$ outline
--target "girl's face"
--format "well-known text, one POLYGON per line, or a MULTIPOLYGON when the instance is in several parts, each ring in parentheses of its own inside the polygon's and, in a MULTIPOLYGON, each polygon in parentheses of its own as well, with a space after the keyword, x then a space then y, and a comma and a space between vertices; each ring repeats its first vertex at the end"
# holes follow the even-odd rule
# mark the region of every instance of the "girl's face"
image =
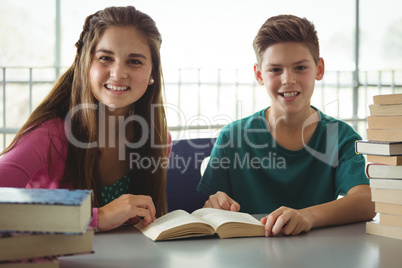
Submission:
POLYGON ((90 68, 90 82, 92 92, 96 99, 107 106, 123 113, 127 113, 130 108, 130 105, 142 97, 151 83, 152 62, 150 49, 143 35, 133 27, 122 27, 112 26, 105 31, 97 44, 90 68))
POLYGON ((272 101, 272 108, 276 114, 288 115, 296 113, 308 113, 310 106, 310 100, 314 91, 315 80, 321 80, 324 73, 324 63, 321 58, 316 65, 308 48, 303 43, 288 42, 290 43, 279 43, 269 46, 263 55, 261 66, 255 65, 255 75, 259 84, 264 85, 272 101))

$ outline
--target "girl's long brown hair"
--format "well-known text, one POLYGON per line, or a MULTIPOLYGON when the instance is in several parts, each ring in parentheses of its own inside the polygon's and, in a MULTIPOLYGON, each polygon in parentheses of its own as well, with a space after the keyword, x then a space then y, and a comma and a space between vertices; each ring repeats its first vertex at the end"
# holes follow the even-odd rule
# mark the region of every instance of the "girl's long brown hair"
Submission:
MULTIPOLYGON (((134 104, 134 115, 142 117, 147 123, 152 139, 148 137, 144 145, 139 148, 131 149, 126 148, 131 153, 136 153, 143 157, 157 160, 167 158, 167 139, 167 128, 162 93, 163 79, 160 55, 161 36, 152 18, 130 6, 125 7, 109 7, 87 17, 79 40, 76 44, 77 52, 75 59, 72 65, 56 82, 52 90, 39 106, 35 109, 26 122, 16 135, 12 143, 2 154, 6 153, 14 148, 22 137, 49 119, 61 118, 65 121, 67 114, 72 114, 69 135, 73 135, 75 139, 83 143, 90 144, 98 141, 98 131, 99 121, 98 110, 91 108, 76 108, 83 104, 97 107, 101 106, 91 92, 89 76, 89 71, 96 45, 106 29, 112 26, 132 26, 142 33, 148 42, 152 57, 152 77, 155 82, 148 87, 144 95, 134 104)), ((95 206, 102 206, 101 189, 99 178, 99 148, 83 148, 75 146, 70 141, 63 180, 72 182, 72 187, 79 189, 93 189, 95 194, 95 206)), ((151 195, 157 211, 157 217, 165 214, 167 209, 166 200, 166 170, 161 166, 152 173, 153 167, 145 169, 133 166, 130 190, 131 194, 151 195)), ((139 141, 143 135, 142 126, 134 121, 134 142, 139 141)))

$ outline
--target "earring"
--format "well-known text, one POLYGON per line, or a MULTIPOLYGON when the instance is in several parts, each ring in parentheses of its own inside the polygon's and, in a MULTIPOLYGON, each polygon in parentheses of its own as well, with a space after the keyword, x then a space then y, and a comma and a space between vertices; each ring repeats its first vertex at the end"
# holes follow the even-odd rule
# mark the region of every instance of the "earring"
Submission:
POLYGON ((154 80, 153 78, 150 78, 149 83, 151 85, 153 85, 155 81, 154 80))

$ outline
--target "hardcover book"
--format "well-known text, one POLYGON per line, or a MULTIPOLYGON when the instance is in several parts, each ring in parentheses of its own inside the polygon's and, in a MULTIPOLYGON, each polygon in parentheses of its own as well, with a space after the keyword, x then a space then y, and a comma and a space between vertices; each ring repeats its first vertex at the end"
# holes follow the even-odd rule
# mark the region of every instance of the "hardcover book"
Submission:
POLYGON ((400 215, 402 216, 402 205, 385 203, 377 202, 375 204, 375 212, 380 213, 385 213, 389 214, 400 215))
POLYGON ((397 215, 389 214, 382 213, 381 215, 380 213, 380 224, 388 225, 391 226, 402 227, 402 217, 401 215, 397 215))
POLYGON ((380 94, 382 95, 377 95, 373 96, 373 100, 374 104, 402 104, 402 94, 380 94))
POLYGON ((402 156, 398 155, 399 156, 392 156, 374 155, 367 155, 367 162, 372 162, 385 164, 392 165, 402 165, 402 156))
POLYGON ((44 189, 32 189, 18 188, 0 187, 0 230, 8 231, 31 232, 77 233, 84 233, 90 221, 92 212, 91 201, 91 190, 44 189))
POLYGON ((386 203, 393 204, 402 205, 402 190, 388 189, 383 189, 371 188, 372 200, 373 202, 386 203))
POLYGON ((388 165, 377 163, 368 163, 366 167, 366 173, 369 178, 375 178, 394 179, 402 179, 402 166, 398 166, 388 165))
POLYGON ((398 239, 402 239, 402 228, 400 227, 385 225, 379 223, 381 222, 376 221, 366 222, 366 233, 380 236, 398 239))
POLYGON ((397 141, 397 142, 402 140, 402 129, 369 129, 371 128, 367 129, 367 138, 368 140, 381 141, 391 141, 389 142, 397 141))
POLYGON ((83 234, 73 234, 69 235, 65 234, 20 233, 0 232, 0 261, 8 261, 41 257, 50 256, 57 256, 77 254, 90 253, 93 251, 93 244, 94 230, 89 229, 83 234))
POLYGON ((402 129, 402 116, 368 116, 367 119, 368 123, 368 127, 371 129, 402 129))
POLYGON ((175 210, 157 219, 152 223, 145 227, 143 227, 141 221, 134 226, 138 229, 153 241, 177 239, 202 236, 210 236, 217 234, 220 238, 241 237, 264 236, 265 232, 264 226, 255 218, 249 214, 245 213, 228 211, 210 208, 203 208, 197 210, 190 214, 183 210, 175 210))
POLYGON ((58 268, 59 266, 59 262, 56 257, 39 257, 41 258, 36 258, 24 259, 13 261, 6 261, 4 262, 0 261, 0 268, 58 268))
POLYGON ((402 115, 402 104, 384 104, 386 105, 378 104, 371 104, 373 105, 369 105, 370 113, 373 116, 398 116, 402 115))
POLYGON ((374 178, 370 178, 370 187, 372 188, 385 189, 389 189, 402 190, 402 180, 400 179, 388 179, 374 178))
POLYGON ((388 156, 402 155, 402 141, 392 142, 377 141, 365 140, 357 140, 355 144, 355 149, 356 153, 361 154, 381 155, 388 156))

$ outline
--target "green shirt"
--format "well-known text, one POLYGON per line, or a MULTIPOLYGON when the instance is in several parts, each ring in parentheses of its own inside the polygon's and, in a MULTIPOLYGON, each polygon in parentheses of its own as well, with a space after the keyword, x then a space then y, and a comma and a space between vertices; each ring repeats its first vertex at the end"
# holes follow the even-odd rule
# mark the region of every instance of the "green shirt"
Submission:
POLYGON ((265 109, 249 117, 234 122, 223 128, 211 153, 210 161, 198 187, 198 191, 207 195, 214 194, 218 191, 223 191, 240 204, 241 211, 251 213, 269 213, 282 206, 299 209, 331 201, 337 199, 338 195, 345 195, 351 187, 362 184, 369 184, 365 172, 365 161, 363 155, 357 155, 354 150, 354 142, 362 138, 346 123, 325 115, 314 107, 311 107, 317 110, 320 118, 316 128, 307 146, 297 151, 290 151, 277 144, 269 131, 264 115, 265 109))
POLYGON ((105 205, 109 203, 123 194, 125 194, 129 193, 129 188, 131 180, 131 171, 129 171, 125 176, 116 182, 112 185, 108 187, 104 186, 101 186, 102 190, 101 196, 102 195, 103 204, 105 205))

